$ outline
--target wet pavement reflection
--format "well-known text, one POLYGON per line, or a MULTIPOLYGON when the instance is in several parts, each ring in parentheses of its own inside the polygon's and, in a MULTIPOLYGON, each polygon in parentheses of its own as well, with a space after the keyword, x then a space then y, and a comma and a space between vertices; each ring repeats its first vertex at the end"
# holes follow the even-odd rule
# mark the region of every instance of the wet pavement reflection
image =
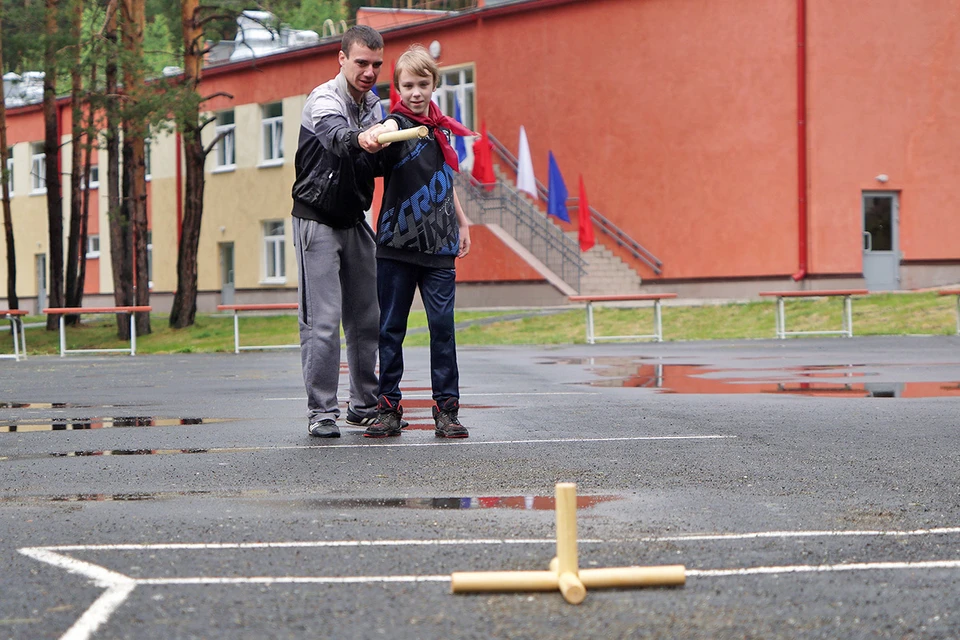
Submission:
POLYGON ((15 421, 0 421, 0 433, 84 430, 114 428, 176 426, 189 425, 199 425, 229 421, 225 418, 159 418, 140 416, 127 416, 125 417, 103 417, 87 418, 79 417, 46 419, 42 422, 35 420, 29 423, 22 423, 15 421))
MULTIPOLYGON (((542 360, 541 364, 586 366, 601 379, 581 383, 596 387, 644 388, 659 393, 682 394, 774 394, 821 397, 856 398, 905 398, 960 397, 960 382, 954 380, 895 382, 858 380, 882 376, 889 378, 891 374, 882 370, 908 367, 912 365, 875 365, 869 368, 864 364, 816 365, 776 368, 723 368, 694 364, 667 364, 660 362, 648 362, 642 358, 596 357, 592 358, 559 358, 542 360)), ((958 367, 957 362, 942 366, 958 367)))
MULTIPOLYGON (((476 497, 367 498, 329 498, 293 500, 296 504, 311 508, 328 509, 385 508, 453 510, 476 509, 504 509, 550 511, 555 511, 555 498, 551 496, 482 496, 476 497)), ((111 494, 97 493, 52 495, 0 496, 0 503, 77 502, 116 502, 165 500, 180 498, 214 496, 218 498, 262 499, 280 495, 262 490, 238 491, 200 491, 187 491, 136 492, 111 494)), ((623 499, 622 496, 608 495, 577 496, 577 509, 587 509, 602 503, 623 499)))

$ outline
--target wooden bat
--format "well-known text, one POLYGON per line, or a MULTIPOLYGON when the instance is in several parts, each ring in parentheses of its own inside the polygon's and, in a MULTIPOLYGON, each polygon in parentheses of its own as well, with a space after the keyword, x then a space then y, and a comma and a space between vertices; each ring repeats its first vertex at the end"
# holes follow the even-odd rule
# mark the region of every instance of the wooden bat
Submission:
POLYGON ((378 136, 377 142, 381 144, 408 140, 426 137, 429 133, 427 126, 420 126, 418 127, 383 133, 378 136))

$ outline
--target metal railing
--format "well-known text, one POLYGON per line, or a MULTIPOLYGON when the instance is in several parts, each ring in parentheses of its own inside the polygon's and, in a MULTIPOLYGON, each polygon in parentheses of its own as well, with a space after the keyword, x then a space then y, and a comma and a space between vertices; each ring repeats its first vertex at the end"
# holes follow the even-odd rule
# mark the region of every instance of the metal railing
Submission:
MULTIPOLYGON (((645 264, 658 276, 662 271, 662 261, 635 240, 624 231, 590 205, 589 209, 593 223, 597 229, 609 237, 614 243, 623 248, 631 255, 645 264)), ((488 136, 494 149, 502 161, 506 164, 516 173, 518 166, 518 160, 496 137, 488 132, 488 136)), ((539 196, 545 203, 548 199, 548 189, 537 179, 536 184, 539 196)), ((568 203, 573 202, 572 206, 568 204, 567 209, 576 209, 580 198, 568 198, 568 203)))
POLYGON ((461 172, 455 178, 457 188, 465 214, 471 221, 489 224, 497 224, 529 251, 551 271, 576 291, 580 292, 580 279, 585 270, 585 263, 581 256, 576 242, 566 236, 561 229, 550 221, 520 193, 501 180, 492 185, 480 185, 461 172))

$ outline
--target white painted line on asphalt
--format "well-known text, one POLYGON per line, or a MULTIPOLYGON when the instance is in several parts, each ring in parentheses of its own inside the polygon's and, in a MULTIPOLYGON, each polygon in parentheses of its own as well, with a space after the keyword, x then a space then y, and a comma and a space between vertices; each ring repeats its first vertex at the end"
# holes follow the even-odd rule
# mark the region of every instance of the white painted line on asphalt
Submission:
POLYGON ((29 557, 66 570, 70 573, 85 576, 98 586, 106 589, 62 636, 59 640, 88 640, 102 624, 106 622, 115 610, 122 604, 137 585, 137 580, 97 565, 54 553, 48 548, 24 548, 19 551, 29 557))
MULTIPOLYGON (((555 538, 536 538, 514 539, 484 538, 480 539, 409 539, 310 541, 229 543, 171 543, 64 545, 20 550, 27 555, 42 550, 56 552, 79 551, 154 550, 216 550, 337 547, 380 547, 482 545, 495 545, 556 544, 555 538)), ((883 536, 902 537, 932 535, 947 535, 960 534, 960 527, 905 530, 799 531, 778 531, 735 534, 659 536, 613 539, 577 539, 580 544, 611 544, 635 542, 659 542, 712 541, 747 539, 855 536, 874 537, 883 536)))
MULTIPOLYGON (((256 584, 350 584, 389 583, 449 582, 450 578, 447 574, 437 575, 361 576, 341 577, 337 576, 323 577, 306 576, 260 577, 196 577, 149 579, 141 579, 136 582, 142 585, 170 586, 175 585, 233 585, 256 584)), ((943 569, 951 569, 960 568, 960 559, 940 561, 893 562, 858 563, 825 565, 798 565, 755 567, 735 569, 701 570, 686 570, 686 577, 724 577, 758 575, 769 575, 874 570, 943 569)))
POLYGON ((960 534, 960 527, 938 528, 910 530, 842 530, 832 531, 828 530, 796 531, 778 531, 730 534, 685 535, 677 536, 651 537, 638 539, 643 542, 678 541, 708 541, 741 540, 772 538, 844 537, 853 536, 881 537, 886 536, 901 537, 914 536, 960 534))
POLYGON ((70 573, 85 576, 94 581, 97 586, 110 587, 132 580, 125 575, 112 571, 101 566, 54 553, 59 550, 52 547, 38 547, 36 548, 20 548, 20 553, 39 561, 64 569, 70 573))
POLYGON ((142 585, 158 585, 162 586, 173 585, 232 585, 255 584, 356 584, 389 583, 449 582, 450 575, 400 575, 398 576, 372 576, 326 577, 296 576, 272 577, 195 577, 152 579, 141 579, 136 582, 142 585))
MULTIPOLYGON (((89 640, 138 585, 163 586, 273 584, 349 584, 449 582, 449 575, 341 576, 215 577, 150 578, 136 579, 110 570, 102 566, 61 555, 55 551, 129 550, 242 549, 292 547, 341 546, 419 546, 485 544, 555 544, 554 539, 485 539, 463 540, 442 540, 323 541, 303 542, 258 543, 74 545, 48 547, 20 548, 20 553, 37 560, 86 577, 95 584, 106 589, 59 640, 89 640)), ((905 562, 842 563, 829 565, 795 565, 698 570, 689 568, 686 572, 687 577, 727 577, 876 570, 960 569, 960 559, 905 562)), ((760 532, 749 534, 731 534, 680 536, 635 539, 639 541, 688 541, 832 536, 837 535, 898 535, 907 536, 960 533, 960 527, 899 531, 800 531, 760 532)), ((626 540, 581 540, 580 543, 614 543, 626 540)))
POLYGON ((783 566, 755 567, 735 569, 699 570, 686 570, 687 577, 718 577, 789 574, 794 573, 815 573, 849 571, 878 570, 938 569, 951 569, 960 568, 960 560, 944 560, 942 561, 887 562, 839 564, 829 565, 805 565, 783 566))

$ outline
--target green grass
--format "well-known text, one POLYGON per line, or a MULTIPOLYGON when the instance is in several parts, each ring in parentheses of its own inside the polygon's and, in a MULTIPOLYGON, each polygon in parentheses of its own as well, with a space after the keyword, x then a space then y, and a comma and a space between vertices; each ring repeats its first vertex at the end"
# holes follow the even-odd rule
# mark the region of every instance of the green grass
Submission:
MULTIPOLYGON (((853 300, 854 335, 952 335, 956 330, 955 297, 926 293, 876 294, 853 300)), ((663 328, 665 340, 757 339, 774 337, 775 316, 773 299, 758 302, 689 306, 663 306, 663 328)), ((558 313, 470 325, 457 330, 458 345, 547 344, 583 343, 585 339, 585 313, 581 307, 558 313)), ((177 353, 230 352, 234 349, 232 315, 198 314, 195 325, 182 330, 170 329, 166 315, 156 314, 151 317, 152 333, 137 338, 137 353, 177 353)), ((786 301, 787 331, 838 330, 841 326, 842 298, 819 299, 786 301)), ((249 314, 240 317, 241 345, 295 344, 299 341, 296 315, 265 316, 249 314)), ((594 309, 597 335, 641 335, 652 333, 652 306, 638 308, 604 307, 594 309)), ((127 348, 129 343, 116 338, 116 322, 112 316, 84 316, 81 326, 67 328, 67 348, 127 348)), ((29 354, 59 354, 59 333, 37 326, 26 329, 29 354)), ((517 315, 516 311, 494 310, 490 311, 457 311, 456 321, 461 324, 482 319, 517 315)), ((429 345, 429 333, 414 331, 405 339, 408 346, 429 345)), ((425 313, 421 311, 410 314, 409 329, 426 327, 425 313)), ((46 318, 33 316, 26 319, 27 324, 43 323, 46 318)), ((8 338, 3 338, 4 352, 11 351, 8 338)))

